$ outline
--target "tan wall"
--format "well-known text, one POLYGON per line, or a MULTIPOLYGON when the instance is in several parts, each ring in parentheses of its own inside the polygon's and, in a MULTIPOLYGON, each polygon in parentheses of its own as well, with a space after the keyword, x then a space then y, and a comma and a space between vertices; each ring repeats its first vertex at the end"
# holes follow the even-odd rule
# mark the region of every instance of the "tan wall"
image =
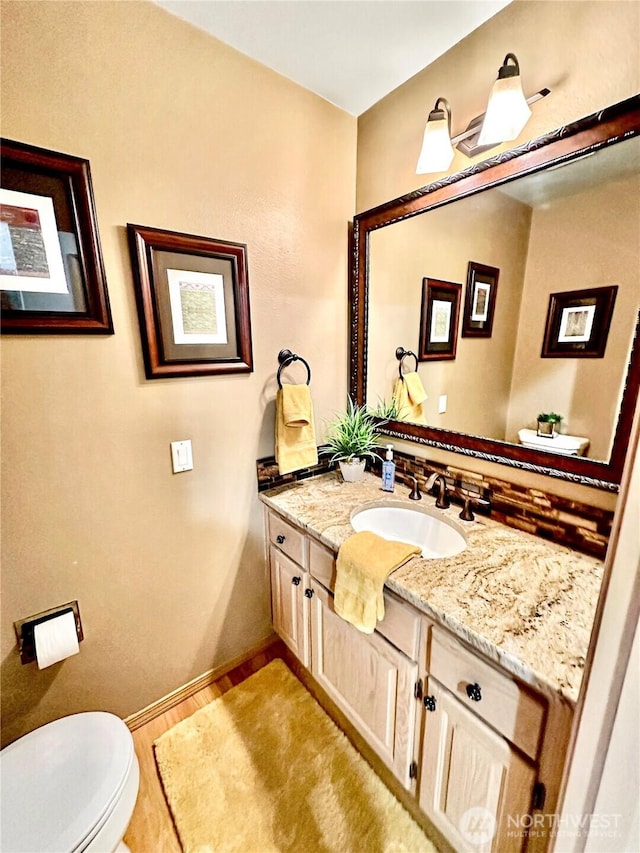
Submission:
POLYGON ((301 353, 311 363, 317 425, 343 405, 346 389, 346 225, 354 209, 356 125, 355 119, 152 5, 138 2, 9 2, 2 5, 2 133, 5 137, 89 158, 116 335, 109 337, 6 337, 3 341, 2 709, 4 742, 58 715, 99 707, 123 715, 134 712, 199 674, 244 652, 271 632, 264 564, 262 514, 256 491, 255 459, 272 452, 276 354, 285 346, 301 353), (127 221, 247 243, 255 367, 252 375, 146 381, 144 373, 125 228, 127 221), (79 655, 43 671, 18 663, 12 621, 77 597, 86 633, 79 655), (168 442, 187 438, 193 440, 194 471, 172 475, 168 442))
POLYGON ((509 416, 510 429, 508 440, 517 440, 517 431, 524 426, 534 428, 538 411, 554 411, 563 414, 561 431, 590 438, 589 458, 608 459, 640 303, 640 178, 631 175, 623 180, 598 187, 538 208, 534 212, 520 319, 509 416), (605 352, 602 358, 540 358, 550 293, 617 285, 618 290, 605 352))
MULTIPOLYGON (((456 359, 421 362, 418 371, 428 396, 422 408, 426 423, 441 428, 504 440, 517 328, 512 319, 518 317, 525 272, 531 214, 529 207, 496 191, 482 194, 374 232, 370 239, 370 272, 367 401, 374 406, 380 396, 389 399, 399 371, 395 351, 399 345, 418 353, 423 277, 461 283, 456 359), (461 336, 468 264, 470 260, 500 269, 492 338, 470 338, 461 336), (439 395, 447 395, 447 412, 438 413, 439 395), (505 222, 508 226, 509 239, 505 239, 505 222)), ((416 364, 411 358, 407 363, 409 370, 416 364)))
MULTIPOLYGON (((553 94, 532 107, 533 115, 519 139, 470 160, 457 151, 449 172, 454 173, 482 159, 640 92, 640 6, 639 2, 586 0, 516 0, 413 78, 358 118, 358 139, 357 210, 362 211, 421 186, 433 178, 414 174, 427 115, 439 96, 447 97, 452 107, 452 133, 461 132, 473 117, 483 113, 493 80, 506 53, 513 52, 518 56, 527 95, 548 86, 553 94)), ((494 475, 551 489, 556 493, 612 508, 614 499, 606 493, 482 462, 448 453, 422 450, 418 445, 403 443, 403 449, 476 470, 490 470, 494 475)))

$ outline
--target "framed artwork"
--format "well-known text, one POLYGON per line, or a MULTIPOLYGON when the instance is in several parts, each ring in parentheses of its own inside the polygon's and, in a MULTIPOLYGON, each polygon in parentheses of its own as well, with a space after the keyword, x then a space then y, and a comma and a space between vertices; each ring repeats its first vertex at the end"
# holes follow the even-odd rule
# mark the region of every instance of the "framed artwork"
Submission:
POLYGON ((461 284, 426 278, 423 281, 418 361, 455 359, 456 351, 460 296, 462 288, 461 284))
POLYGON ((131 252, 146 375, 148 379, 239 373, 250 373, 253 369, 246 245, 137 225, 127 224, 131 252))
POLYGON ((3 333, 83 333, 114 334, 95 212, 89 162, 84 159, 8 140, 0 139, 2 169, 0 180, 0 283, 1 329, 3 333))
POLYGON ((555 293, 550 294, 541 357, 581 357, 602 358, 604 355, 618 287, 616 285, 604 287, 555 293))
POLYGON ((462 337, 491 337, 494 316, 499 274, 499 269, 489 266, 470 261, 468 266, 465 301, 461 333, 462 337))

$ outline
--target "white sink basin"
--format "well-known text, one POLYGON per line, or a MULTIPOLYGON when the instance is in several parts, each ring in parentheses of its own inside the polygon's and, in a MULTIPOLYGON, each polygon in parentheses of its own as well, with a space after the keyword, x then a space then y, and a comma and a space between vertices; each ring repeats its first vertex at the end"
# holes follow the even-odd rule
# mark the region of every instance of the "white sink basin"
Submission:
POLYGON ((351 525, 356 532, 369 531, 389 540, 406 542, 422 547, 422 557, 434 559, 453 556, 465 550, 467 544, 465 537, 454 522, 438 517, 426 508, 410 506, 406 504, 389 502, 367 504, 353 511, 351 518, 351 525))

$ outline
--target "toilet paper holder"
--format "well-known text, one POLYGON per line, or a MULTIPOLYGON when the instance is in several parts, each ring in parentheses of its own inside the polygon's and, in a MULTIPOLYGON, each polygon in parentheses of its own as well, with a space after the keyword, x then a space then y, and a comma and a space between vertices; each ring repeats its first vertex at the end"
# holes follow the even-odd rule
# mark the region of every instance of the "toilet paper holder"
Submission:
POLYGON ((77 599, 67 603, 14 622, 14 627, 16 634, 21 661, 23 665, 27 664, 36 660, 34 633, 35 625, 47 621, 69 612, 73 612, 74 616, 78 641, 82 641, 84 638, 77 599))

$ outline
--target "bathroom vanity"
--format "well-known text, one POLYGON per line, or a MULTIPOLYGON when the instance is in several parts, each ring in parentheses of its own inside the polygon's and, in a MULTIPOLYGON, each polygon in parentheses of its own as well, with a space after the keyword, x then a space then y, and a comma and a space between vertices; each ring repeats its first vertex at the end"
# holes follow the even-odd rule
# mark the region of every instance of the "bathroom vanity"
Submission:
MULTIPOLYGON (((385 499, 378 478, 366 474, 364 482, 345 484, 333 473, 261 494, 265 509, 274 628, 318 685, 343 714, 440 833, 457 850, 499 851, 546 850, 553 822, 568 739, 601 578, 602 562, 480 517, 471 523, 458 521, 459 507, 435 511, 433 498, 425 496, 421 504, 463 531, 467 549, 454 557, 434 559, 413 558, 389 576, 385 588, 385 616, 373 634, 362 633, 333 613, 335 561, 339 546, 352 532, 350 515, 367 502, 385 499)), ((397 484, 394 500, 407 501, 408 488, 397 484)))

